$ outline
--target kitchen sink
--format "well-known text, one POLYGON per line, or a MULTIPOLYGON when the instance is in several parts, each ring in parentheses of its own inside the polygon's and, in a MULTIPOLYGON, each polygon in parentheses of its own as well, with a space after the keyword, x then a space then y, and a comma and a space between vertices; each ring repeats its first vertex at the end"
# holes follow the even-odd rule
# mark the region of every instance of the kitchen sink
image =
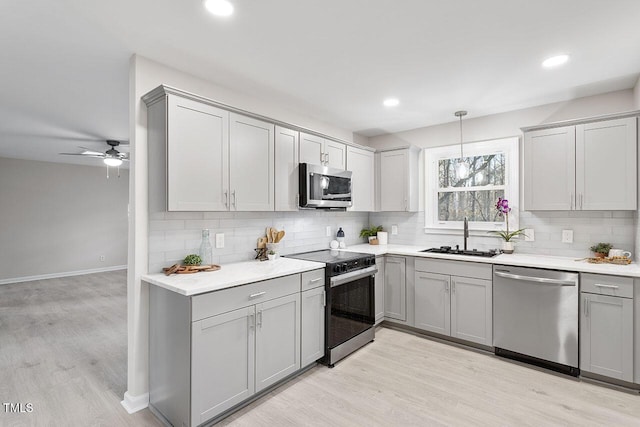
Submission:
POLYGON ((500 253, 496 250, 484 251, 480 251, 475 249, 471 250, 465 250, 459 249, 457 245, 455 249, 449 246, 442 246, 438 248, 431 248, 420 251, 420 252, 431 253, 447 254, 456 255, 475 256, 488 258, 493 257, 500 253))

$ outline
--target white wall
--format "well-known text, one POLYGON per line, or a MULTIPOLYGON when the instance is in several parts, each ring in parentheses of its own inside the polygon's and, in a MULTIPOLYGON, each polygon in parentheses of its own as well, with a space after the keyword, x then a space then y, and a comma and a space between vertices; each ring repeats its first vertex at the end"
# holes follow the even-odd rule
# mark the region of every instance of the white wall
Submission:
POLYGON ((112 168, 111 179, 106 179, 106 168, 4 158, 0 158, 0 243, 0 283, 10 283, 47 277, 62 276, 103 269, 124 268, 127 261, 127 234, 128 170, 121 170, 120 179, 112 168), (100 261, 100 255, 105 255, 105 261, 100 261))
MULTIPOLYGON (((534 228, 536 242, 517 242, 518 252, 577 257, 589 256, 591 244, 602 241, 611 243, 615 246, 634 251, 640 247, 636 242, 636 214, 632 212, 520 212, 520 228, 534 228), (572 244, 561 243, 562 229, 574 230, 574 240, 572 244)), ((634 106, 634 91, 630 89, 553 104, 487 116, 463 120, 463 136, 465 142, 502 138, 510 136, 522 136, 521 127, 633 110, 634 106)), ((452 232, 448 234, 424 234, 424 212, 413 214, 385 213, 373 213, 370 217, 371 223, 390 229, 391 225, 399 225, 399 235, 389 237, 390 243, 415 244, 427 247, 462 244, 461 232, 452 232)), ((411 144, 425 148, 459 143, 459 122, 455 122, 369 138, 370 145, 378 149, 411 144)), ((500 247, 500 240, 485 233, 472 233, 469 242, 471 248, 486 249, 500 247)))
MULTIPOLYGON (((167 231, 156 229, 169 226, 170 222, 164 223, 164 219, 156 218, 150 225, 148 206, 148 191, 157 191, 157 187, 148 185, 146 109, 140 97, 162 83, 239 108, 323 133, 351 142, 355 138, 351 131, 335 127, 282 105, 275 104, 268 99, 259 99, 198 78, 139 56, 133 55, 130 64, 130 131, 132 170, 130 189, 131 197, 128 286, 128 387, 123 404, 130 410, 145 407, 144 400, 148 400, 148 327, 148 288, 141 283, 140 277, 147 273, 150 260, 149 245, 156 243, 158 239, 173 241, 171 237, 167 238, 167 231), (150 226, 154 228, 151 241, 148 231, 150 226), (165 235, 159 236, 159 231, 165 235)), ((194 229, 184 222, 182 236, 176 236, 177 245, 190 249, 194 229)), ((155 269, 161 263, 159 256, 166 260, 176 259, 178 255, 155 249, 151 260, 155 269)), ((232 248, 245 238, 236 239, 234 234, 244 227, 241 223, 229 230, 232 248)), ((243 248, 223 259, 246 259, 249 250, 243 248)), ((266 216, 265 226, 278 223, 271 214, 266 216)), ((212 217, 207 214, 207 220, 223 221, 222 217, 212 217)), ((188 215, 176 221, 187 221, 188 215)), ((196 219, 204 218, 204 214, 198 214, 196 219)), ((332 224, 339 225, 337 221, 331 220, 332 224)), ((169 216, 171 222, 175 217, 169 216)))

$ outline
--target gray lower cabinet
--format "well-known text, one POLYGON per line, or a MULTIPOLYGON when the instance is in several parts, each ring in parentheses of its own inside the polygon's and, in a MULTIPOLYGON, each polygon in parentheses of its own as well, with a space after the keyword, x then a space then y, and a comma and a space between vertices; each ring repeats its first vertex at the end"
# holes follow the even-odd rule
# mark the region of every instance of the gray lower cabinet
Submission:
POLYGON ((374 294, 375 302, 375 324, 378 324, 384 320, 385 312, 385 260, 385 256, 376 256, 376 266, 378 270, 375 275, 375 290, 374 294))
POLYGON ((492 347, 492 274, 491 265, 486 265, 461 261, 435 260, 425 260, 415 261, 415 294, 414 305, 415 327, 424 330, 492 347))
POLYGON ((625 381, 632 382, 634 378, 633 361, 633 279, 629 278, 589 274, 581 274, 580 356, 580 367, 581 371, 593 373, 625 381))
POLYGON ((282 277, 189 297, 155 286, 150 286, 150 407, 173 425, 194 427, 206 422, 301 369, 301 274, 282 277))
POLYGON ((305 367, 315 362, 323 357, 325 353, 325 317, 326 295, 324 286, 322 286, 302 292, 302 334, 301 357, 301 367, 305 367))
POLYGON ((386 256, 384 266, 384 317, 397 320, 407 321, 406 298, 406 261, 404 257, 386 256))

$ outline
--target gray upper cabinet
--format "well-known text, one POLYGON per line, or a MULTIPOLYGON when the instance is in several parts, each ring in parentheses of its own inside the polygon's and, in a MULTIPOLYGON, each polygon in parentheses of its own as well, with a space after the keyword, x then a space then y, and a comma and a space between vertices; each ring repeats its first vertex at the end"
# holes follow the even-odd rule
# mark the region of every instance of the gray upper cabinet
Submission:
POLYGON ((348 210, 355 211, 362 211, 364 212, 373 211, 375 206, 375 189, 374 152, 350 146, 347 149, 347 169, 352 172, 352 198, 353 206, 348 210))
POLYGON ((298 164, 299 132, 279 126, 275 126, 275 211, 297 211, 299 203, 299 187, 298 164))
POLYGON ((376 178, 377 188, 377 203, 379 211, 398 211, 415 212, 419 210, 419 150, 415 147, 384 151, 376 154, 377 158, 377 174, 376 178))
POLYGON ((155 104, 149 115, 149 138, 150 151, 157 152, 163 150, 166 143, 166 181, 167 185, 166 204, 167 211, 211 211, 228 209, 229 149, 229 112, 212 106, 176 96, 168 96, 166 114, 163 103, 155 104))
POLYGON ((524 209, 529 210, 635 210, 637 206, 637 131, 636 116, 612 120, 606 120, 548 129, 525 131, 524 152, 524 209))
POLYGON ((342 170, 346 170, 346 145, 341 143, 337 142, 316 135, 300 132, 299 159, 300 163, 307 163, 326 166, 342 170))
POLYGON ((230 119, 229 177, 230 193, 230 209, 236 211, 274 211, 274 125, 270 123, 237 114, 231 112, 230 119))

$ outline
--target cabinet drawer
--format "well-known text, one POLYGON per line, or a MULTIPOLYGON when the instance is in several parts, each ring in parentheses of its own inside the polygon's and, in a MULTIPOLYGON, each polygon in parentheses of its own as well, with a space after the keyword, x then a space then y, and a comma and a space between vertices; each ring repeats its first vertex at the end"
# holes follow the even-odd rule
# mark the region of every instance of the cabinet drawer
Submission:
POLYGON ((629 298, 633 298, 633 278, 617 276, 602 275, 596 274, 580 273, 580 281, 581 291, 584 292, 629 298))
POLYGON ((319 287, 324 286, 325 282, 325 269, 318 269, 316 270, 310 271, 302 273, 302 292, 307 290, 312 289, 319 287))
POLYGON ((293 275, 262 281, 196 296, 192 297, 192 322, 212 316, 256 304, 298 292, 300 292, 300 274, 293 275))
POLYGON ((418 258, 415 262, 415 270, 423 272, 439 274, 452 275, 464 277, 477 278, 481 279, 492 280, 492 268, 491 264, 486 264, 463 261, 459 261, 435 259, 428 259, 418 258))

